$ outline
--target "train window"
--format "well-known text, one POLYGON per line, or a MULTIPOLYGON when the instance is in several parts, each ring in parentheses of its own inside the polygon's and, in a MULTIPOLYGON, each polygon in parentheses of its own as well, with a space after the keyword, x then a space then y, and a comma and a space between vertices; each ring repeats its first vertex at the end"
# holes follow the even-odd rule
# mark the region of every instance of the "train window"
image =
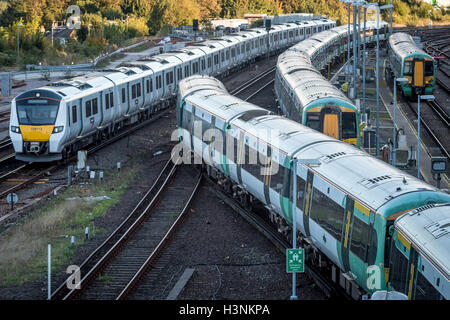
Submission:
POLYGON ((90 117, 92 113, 91 108, 91 100, 87 101, 86 100, 85 107, 86 117, 90 117))
POLYGON ((114 102, 113 93, 112 91, 109 95, 110 101, 110 106, 111 108, 114 107, 114 102))
POLYGON ((343 222, 344 218, 344 208, 339 205, 320 191, 314 187, 313 192, 313 198, 311 214, 311 218, 316 221, 319 225, 331 234, 335 239, 339 240, 341 239, 343 222))
POLYGON ((178 68, 177 71, 177 76, 178 80, 181 80, 182 78, 182 72, 181 68, 178 68))
POLYGON ((92 112, 94 115, 98 113, 98 99, 96 98, 92 100, 92 106, 93 112, 92 112))
POLYGON ((182 127, 189 130, 190 129, 190 125, 192 116, 192 113, 188 110, 185 109, 187 108, 183 108, 183 123, 182 127))
POLYGON ((440 294, 431 284, 424 276, 421 272, 417 272, 416 289, 414 300, 440 300, 441 298, 440 294))
POLYGON ((303 36, 303 32, 304 33, 302 28, 301 30, 300 28, 300 35, 303 36))
POLYGON ((230 53, 227 49, 226 54, 226 60, 229 60, 230 56, 230 53))
POLYGON ((358 218, 354 217, 353 225, 352 227, 351 246, 350 250, 363 261, 367 260, 365 256, 367 247, 369 241, 368 240, 370 229, 369 225, 368 225, 358 218))
POLYGON ((187 64, 185 67, 184 74, 185 72, 185 77, 189 77, 189 67, 187 64))
POLYGON ((242 165, 243 169, 250 173, 253 176, 257 178, 262 181, 264 179, 261 175, 259 170, 258 159, 257 160, 258 155, 257 151, 252 148, 251 148, 246 144, 244 144, 245 153, 245 157, 244 162, 242 165))
POLYGON ((289 198, 292 202, 292 188, 293 186, 291 180, 292 182, 292 175, 293 173, 291 169, 285 168, 284 173, 284 179, 282 196, 286 198, 289 198))
POLYGON ((242 44, 241 47, 241 51, 244 55, 245 51, 245 44, 242 44))
POLYGON ((169 85, 170 83, 170 78, 169 73, 166 73, 166 85, 169 85))
POLYGON ((238 45, 236 46, 237 54, 238 55, 240 55, 240 46, 238 45))
POLYGON ((305 193, 305 191, 306 181, 301 178, 302 177, 297 176, 297 208, 303 210, 303 204, 305 193))
POLYGON ((275 164, 272 160, 272 164, 271 173, 272 173, 270 183, 270 187, 276 191, 281 192, 284 182, 284 176, 286 169, 286 168, 279 164, 275 164), (273 170, 273 167, 277 167, 278 165, 278 171, 273 170))
POLYGON ((343 112, 342 115, 342 137, 343 139, 354 138, 357 136, 356 119, 356 114, 352 112, 343 112))
POLYGON ((412 61, 405 61, 404 66, 403 76, 404 75, 412 75, 412 61))
POLYGON ((200 63, 197 62, 193 63, 193 70, 194 68, 193 73, 194 74, 195 74, 199 72, 199 64, 200 63))
POLYGON ((307 113, 307 115, 306 126, 307 126, 317 131, 320 131, 320 114, 318 113, 307 113))
POLYGON ((218 54, 214 56, 214 63, 215 65, 219 64, 219 58, 218 54))
POLYGON ((73 106, 72 107, 72 123, 76 123, 77 121, 77 106, 75 105, 73 106))
POLYGON ((137 97, 140 97, 141 95, 141 83, 139 83, 136 85, 137 89, 137 97))
POLYGON ((109 93, 105 95, 105 108, 108 109, 109 109, 110 105, 109 93))
POLYGON ((260 46, 263 46, 264 42, 264 40, 262 37, 260 40, 260 46))
POLYGON ((394 240, 392 243, 392 249, 390 262, 390 266, 389 281, 391 285, 395 290, 406 294, 406 284, 407 280, 406 280, 408 265, 408 261, 406 257, 401 252, 397 247, 394 240))
POLYGON ((211 68, 212 64, 212 58, 210 57, 209 56, 207 62, 208 68, 211 68))
POLYGON ((433 61, 425 61, 425 76, 432 76, 434 72, 433 72, 434 70, 433 61))
POLYGON ((205 59, 202 59, 201 62, 201 66, 202 70, 205 70, 206 68, 205 59))
POLYGON ((135 99, 136 97, 136 85, 132 85, 132 99, 135 99))
POLYGON ((232 48, 231 51, 231 57, 234 58, 235 56, 235 48, 232 48))
POLYGON ((224 62, 225 58, 224 60, 224 52, 221 52, 221 62, 224 62))
POLYGON ((150 82, 148 78, 146 81, 146 92, 149 93, 150 91, 150 83, 148 82, 150 82))

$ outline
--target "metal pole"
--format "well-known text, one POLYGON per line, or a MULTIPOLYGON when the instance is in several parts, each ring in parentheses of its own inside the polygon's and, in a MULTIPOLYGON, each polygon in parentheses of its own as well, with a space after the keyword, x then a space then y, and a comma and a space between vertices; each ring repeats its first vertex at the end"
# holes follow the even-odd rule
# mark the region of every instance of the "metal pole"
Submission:
POLYGON ((376 154, 378 157, 379 153, 379 114, 380 110, 379 91, 379 30, 377 25, 376 36, 376 87, 376 96, 377 94, 376 101, 376 106, 377 110, 376 115, 376 154))
POLYGON ((356 66, 357 57, 357 53, 356 26, 356 21, 357 17, 356 12, 357 6, 353 6, 353 60, 352 58, 353 64, 353 94, 352 98, 355 99, 356 97, 356 66))
POLYGON ((360 35, 361 31, 360 25, 361 21, 361 7, 359 6, 357 6, 358 14, 358 22, 357 27, 358 31, 357 40, 357 50, 358 54, 357 56, 358 66, 359 66, 361 61, 360 57, 361 53, 361 49, 360 45, 361 39, 360 35))
MULTIPOLYGON (((297 160, 295 157, 293 160, 293 203, 292 210, 293 228, 292 241, 293 249, 296 249, 296 218, 297 196, 297 181, 296 177, 297 165, 297 160)), ((296 272, 293 272, 292 277, 292 295, 290 299, 293 300, 297 300, 296 291, 296 272)))
POLYGON ((364 20, 363 33, 364 31, 363 40, 363 98, 362 111, 364 115, 366 111, 366 7, 364 7, 364 20))
POLYGON ((49 242, 48 247, 48 300, 51 300, 51 245, 49 242))
POLYGON ((19 25, 17 25, 17 55, 19 59, 19 25))
MULTIPOLYGON (((350 61, 350 1, 348 4, 348 28, 347 45, 347 63, 349 67, 350 61)), ((346 74, 348 73, 346 70, 346 74)), ((348 71, 348 68, 347 69, 348 71)))
MULTIPOLYGON (((389 36, 392 35, 392 31, 394 30, 392 30, 393 16, 393 7, 391 7, 390 10, 390 25, 389 36)), ((391 4, 393 5, 393 0, 391 0, 390 3, 391 4)))
POLYGON ((392 165, 395 166, 396 166, 396 78, 394 78, 394 95, 393 114, 393 138, 392 157, 392 165))
POLYGON ((421 96, 419 94, 418 96, 418 117, 417 128, 418 126, 417 133, 417 178, 420 179, 420 100, 421 96))

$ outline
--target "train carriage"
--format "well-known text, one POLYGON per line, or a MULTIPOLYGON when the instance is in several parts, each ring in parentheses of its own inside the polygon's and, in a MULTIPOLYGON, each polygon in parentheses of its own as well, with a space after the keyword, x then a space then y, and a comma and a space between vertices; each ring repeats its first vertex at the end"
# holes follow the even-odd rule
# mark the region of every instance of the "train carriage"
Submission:
MULTIPOLYGON (((168 106, 174 99, 179 81, 194 74, 205 74, 217 76, 225 76, 236 69, 253 61, 259 56, 267 54, 266 44, 267 32, 262 27, 215 39, 204 41, 185 48, 142 59, 103 73, 92 73, 84 77, 77 77, 70 81, 63 81, 30 91, 15 98, 11 106, 10 135, 16 154, 16 158, 26 161, 50 161, 62 159, 68 153, 77 151, 91 143, 97 143, 125 126, 130 125, 147 118, 157 111, 168 106), (36 94, 42 94, 50 99, 37 99, 36 94), (17 114, 22 112, 26 109, 25 118, 17 114), (40 113, 46 114, 39 118, 40 113)), ((290 37, 283 38, 283 32, 296 29, 300 33, 304 25, 273 25, 269 35, 271 42, 270 51, 276 52, 291 44, 294 38, 290 37)), ((318 24, 330 26, 335 25, 333 20, 323 20, 318 24)))
MULTIPOLYGON (((348 45, 352 46, 352 42, 347 43, 348 26, 342 26, 315 34, 295 45, 278 57, 274 88, 281 111, 287 116, 319 131, 358 147, 360 143, 359 122, 360 109, 339 90, 330 84, 319 71, 326 69, 336 59, 346 53, 348 45)), ((367 23, 367 30, 374 29, 375 23, 367 23)), ((384 21, 381 26, 386 27, 384 21)))
POLYGON ((409 299, 424 300, 450 300, 450 294, 450 209, 450 203, 444 204, 431 204, 415 209, 400 217, 395 222, 395 227, 392 238, 390 257, 389 289, 406 294, 409 299))
POLYGON ((427 184, 347 144, 280 116, 272 115, 265 110, 227 95, 223 87, 217 88, 217 80, 206 77, 190 77, 180 84, 178 111, 180 140, 184 145, 207 163, 208 173, 240 199, 241 203, 261 204, 269 210, 272 221, 276 222, 280 230, 288 230, 286 226, 292 223, 292 215, 296 214, 297 226, 301 233, 300 240, 311 262, 320 265, 334 281, 338 282, 355 297, 360 298, 363 294, 385 289, 389 273, 389 257, 390 231, 395 219, 411 209, 432 203, 444 203, 450 201, 450 196, 427 184), (297 208, 292 208, 293 158, 315 160, 312 164, 297 163, 297 208), (206 131, 198 131, 193 147, 188 137, 194 129, 192 124, 206 120, 207 128, 216 128, 216 136, 204 135, 206 131), (190 110, 191 122, 181 121, 186 110, 190 110), (219 144, 218 136, 226 137, 219 144), (372 281, 373 274, 378 276, 372 281))
POLYGON ((392 78, 407 78, 408 82, 399 84, 404 95, 411 98, 417 95, 427 95, 432 94, 436 82, 435 75, 435 59, 422 50, 418 48, 416 44, 410 35, 405 33, 395 33, 389 37, 388 44, 388 54, 390 74, 392 78))

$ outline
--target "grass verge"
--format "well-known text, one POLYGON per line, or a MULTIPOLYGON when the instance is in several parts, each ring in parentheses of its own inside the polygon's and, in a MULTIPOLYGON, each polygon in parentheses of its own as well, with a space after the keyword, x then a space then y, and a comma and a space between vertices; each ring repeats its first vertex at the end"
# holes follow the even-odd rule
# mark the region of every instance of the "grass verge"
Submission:
POLYGON ((47 273, 47 244, 52 243, 52 273, 70 262, 74 255, 75 248, 85 243, 85 228, 89 226, 91 239, 104 231, 95 225, 95 219, 104 216, 110 207, 119 202, 121 197, 135 178, 140 166, 134 165, 127 168, 123 168, 120 173, 114 172, 106 172, 102 183, 93 183, 80 186, 75 185, 67 189, 52 200, 33 210, 24 221, 7 230, 0 238, 0 286, 17 285, 42 278, 47 273), (86 197, 99 197, 106 196, 110 199, 94 201, 85 200, 86 197), (76 237, 76 244, 71 246, 71 235, 76 237), (66 200, 69 198, 77 198, 74 200, 66 200))

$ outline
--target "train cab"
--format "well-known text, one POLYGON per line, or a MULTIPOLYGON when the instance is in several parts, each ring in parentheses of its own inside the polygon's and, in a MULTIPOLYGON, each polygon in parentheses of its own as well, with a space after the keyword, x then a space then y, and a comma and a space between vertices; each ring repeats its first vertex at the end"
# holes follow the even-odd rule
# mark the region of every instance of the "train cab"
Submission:
POLYGON ((421 300, 448 300, 450 296, 450 278, 449 269, 450 263, 449 259, 450 255, 450 202, 441 204, 429 204, 413 210, 397 218, 393 227, 390 254, 389 276, 388 289, 408 295, 408 299, 421 300))
POLYGON ((61 152, 58 153, 58 143, 67 128, 66 121, 66 113, 59 111, 66 106, 63 100, 63 96, 52 91, 39 89, 40 90, 31 90, 19 95, 12 100, 10 123, 10 137, 16 152, 16 159, 24 161, 34 161, 38 162, 45 157, 45 161, 61 159, 61 152))

